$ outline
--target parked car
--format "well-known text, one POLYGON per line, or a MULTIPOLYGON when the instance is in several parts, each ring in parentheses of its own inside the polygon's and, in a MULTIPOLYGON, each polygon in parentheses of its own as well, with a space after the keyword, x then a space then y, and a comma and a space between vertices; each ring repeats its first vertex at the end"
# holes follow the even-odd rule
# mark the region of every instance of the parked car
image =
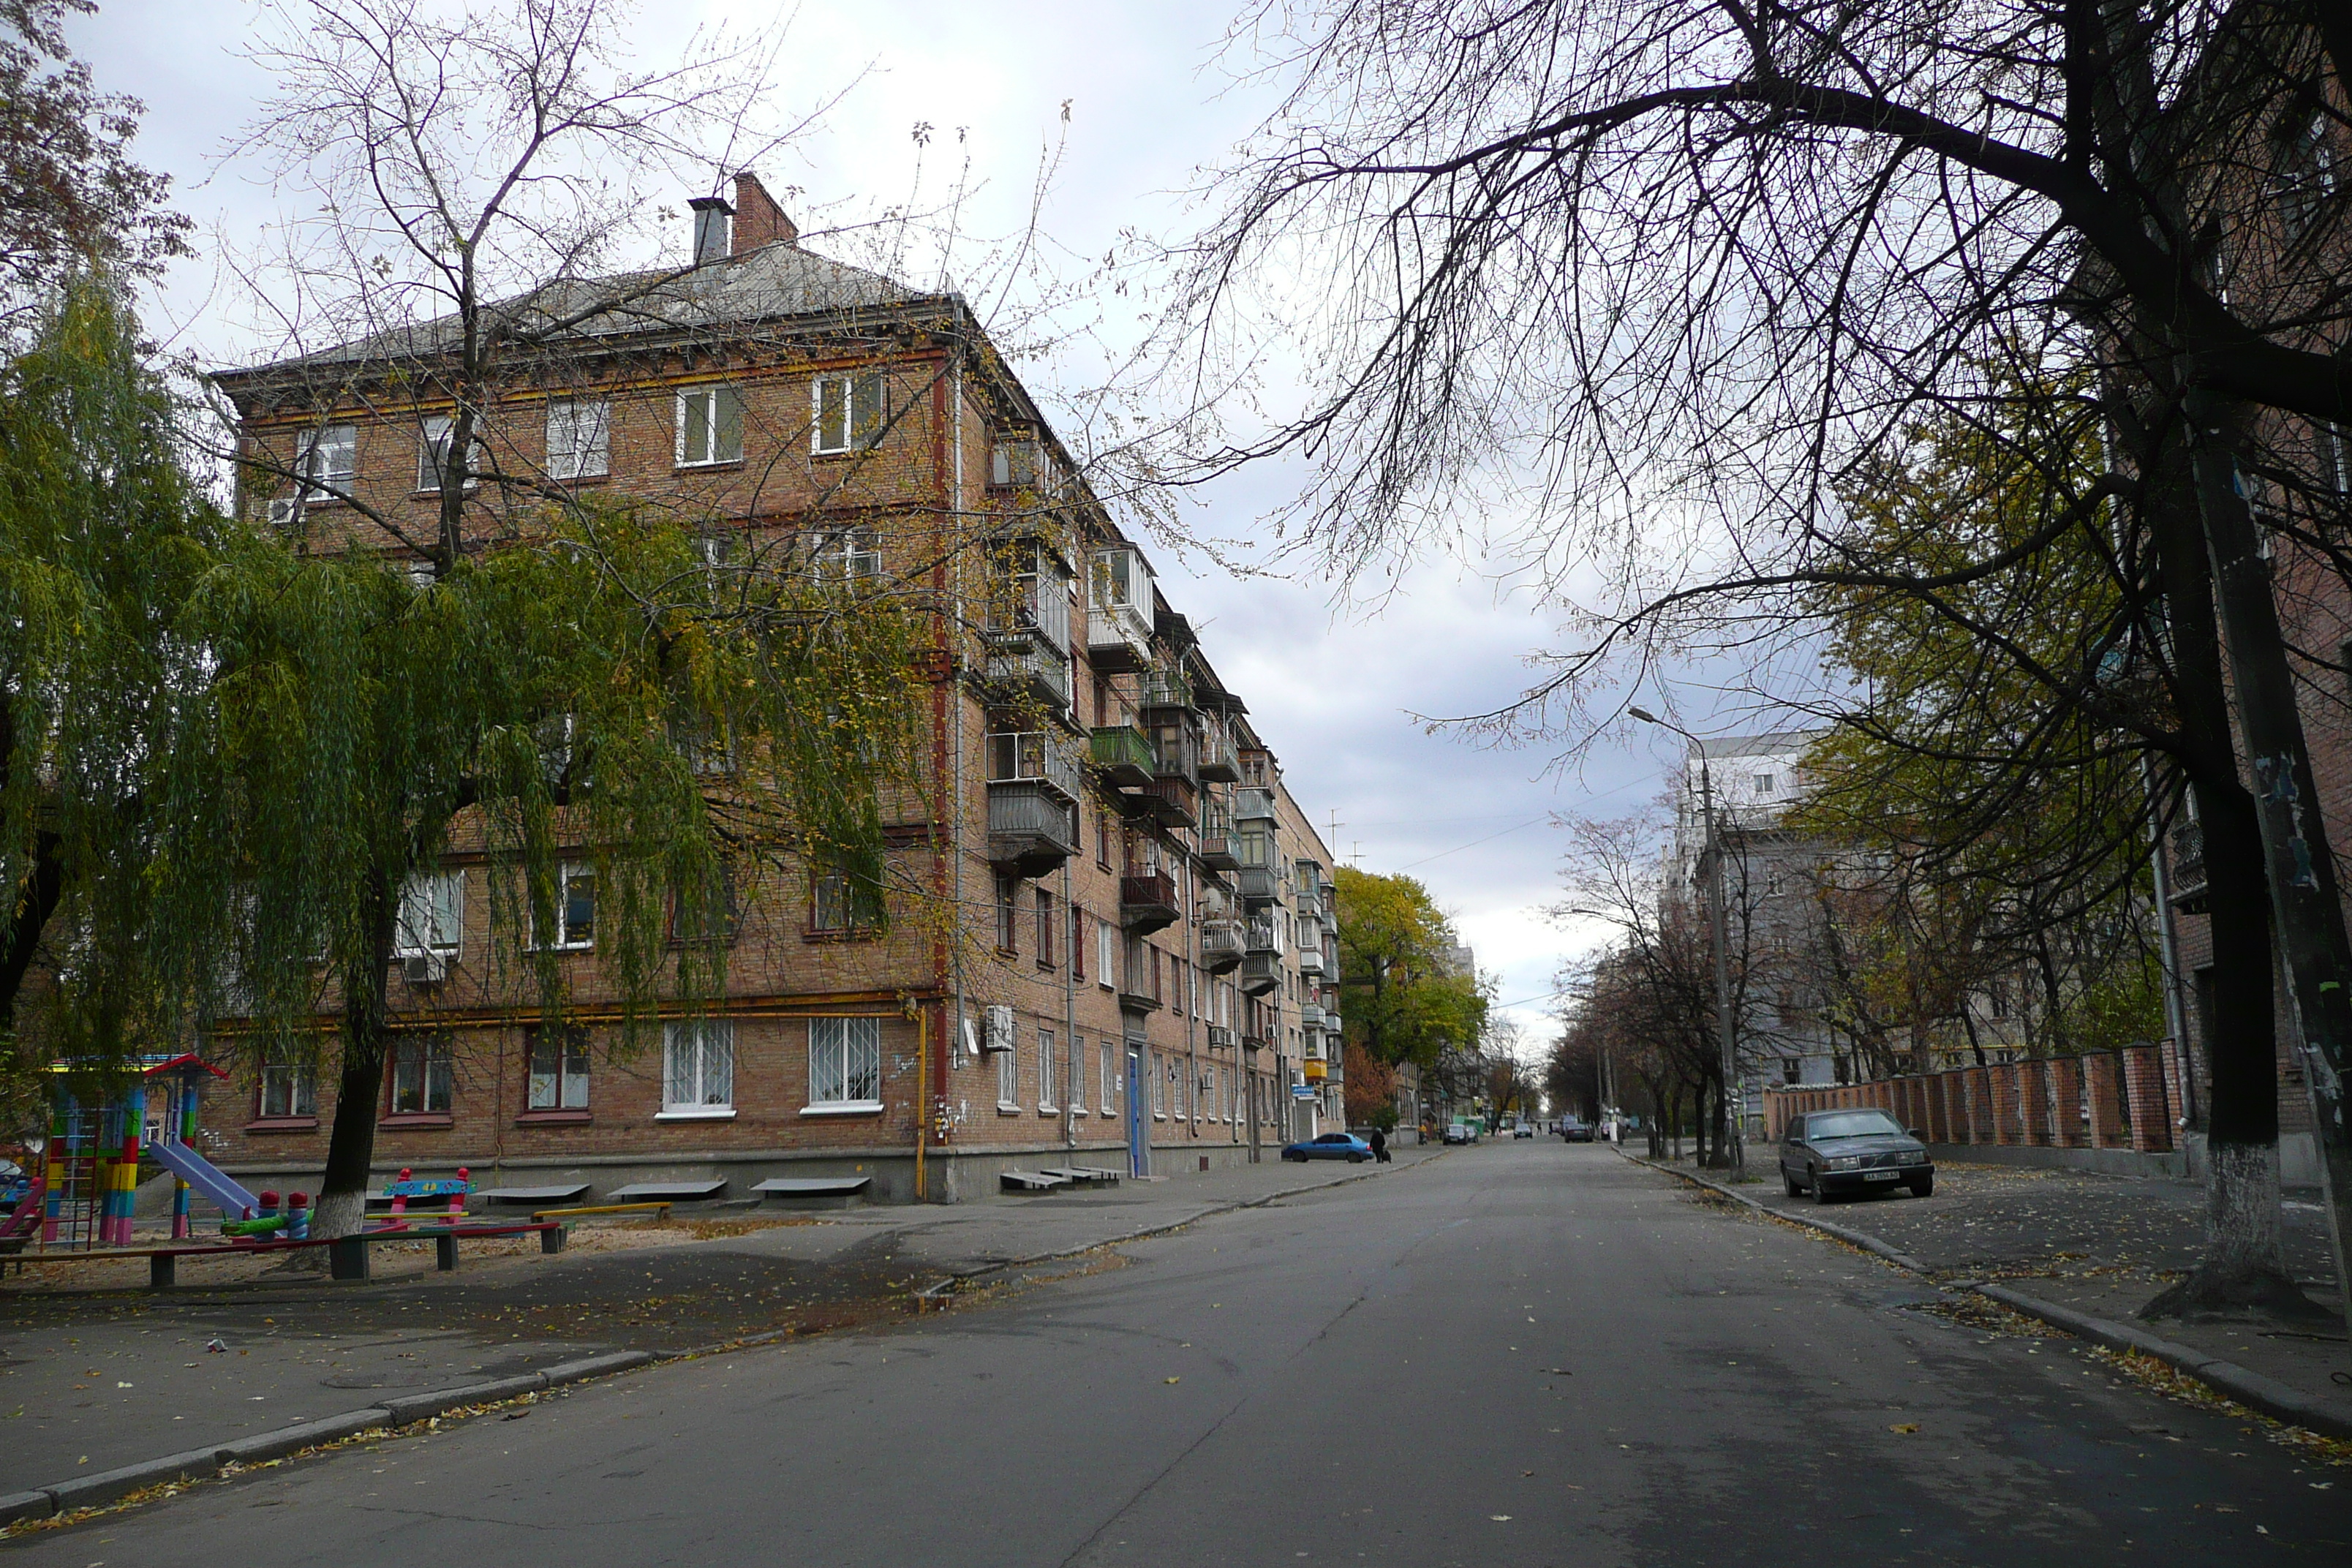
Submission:
POLYGON ((1365 1140, 1351 1133, 1338 1131, 1320 1134, 1310 1140, 1288 1144, 1282 1152, 1282 1159, 1302 1163, 1318 1159, 1346 1159, 1352 1163, 1361 1163, 1372 1158, 1372 1150, 1365 1140))
POLYGON ((1570 1142, 1591 1142, 1595 1141, 1594 1129, 1573 1117, 1565 1117, 1559 1121, 1559 1131, 1564 1141, 1570 1142))
POLYGON ((1884 1110, 1864 1109, 1816 1111, 1790 1118, 1780 1143, 1779 1159, 1788 1194, 1793 1197, 1810 1192, 1817 1203, 1826 1204, 1837 1194, 1872 1191, 1901 1184, 1920 1198, 1933 1192, 1934 1167, 1924 1143, 1884 1110))
POLYGON ((1447 1144, 1468 1144, 1475 1142, 1475 1131, 1466 1123, 1455 1122, 1448 1125, 1443 1137, 1443 1142, 1447 1144))
POLYGON ((1517 1139, 1528 1139, 1534 1137, 1534 1131, 1531 1125, 1521 1123, 1514 1126, 1511 1131, 1512 1138, 1517 1139))

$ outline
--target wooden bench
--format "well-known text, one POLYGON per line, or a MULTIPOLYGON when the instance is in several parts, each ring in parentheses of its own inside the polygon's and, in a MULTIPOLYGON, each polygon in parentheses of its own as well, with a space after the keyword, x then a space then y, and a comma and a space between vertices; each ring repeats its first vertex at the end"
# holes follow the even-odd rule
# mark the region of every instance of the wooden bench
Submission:
POLYGON ((534 1222, 544 1222, 551 1219, 639 1214, 652 1215, 655 1224, 667 1224, 671 1216, 672 1205, 667 1201, 565 1207, 536 1211, 530 1216, 534 1222))
POLYGON ((1073 1184, 1069 1177, 1043 1172, 1029 1172, 1008 1170, 999 1173, 1002 1191, 1024 1194, 1050 1193, 1073 1184))
POLYGON ((564 1226, 556 1223, 481 1226, 419 1226, 372 1230, 343 1237, 328 1239, 236 1241, 219 1244, 120 1248, 63 1249, 14 1255, 7 1261, 20 1266, 144 1258, 150 1261, 150 1288, 159 1289, 175 1287, 177 1261, 183 1258, 219 1258, 323 1247, 329 1248, 331 1278, 340 1280, 365 1280, 371 1278, 367 1247, 377 1242, 434 1239, 438 1270, 456 1270, 458 1240, 539 1233, 543 1256, 562 1252, 566 1238, 564 1226))
POLYGON ((837 1177, 772 1178, 759 1184, 751 1190, 761 1197, 804 1207, 845 1207, 860 1200, 872 1184, 870 1174, 837 1177))

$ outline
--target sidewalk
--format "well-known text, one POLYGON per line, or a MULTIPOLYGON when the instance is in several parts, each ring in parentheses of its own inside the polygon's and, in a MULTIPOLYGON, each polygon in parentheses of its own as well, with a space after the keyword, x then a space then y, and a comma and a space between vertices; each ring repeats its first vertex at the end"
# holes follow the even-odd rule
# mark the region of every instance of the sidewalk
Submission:
POLYGON ((430 1247, 380 1247, 375 1281, 353 1286, 277 1269, 237 1283, 192 1286, 165 1293, 146 1290, 143 1261, 103 1264, 113 1279, 61 1289, 33 1269, 0 1283, 0 1496, 187 1450, 225 1444, 409 1394, 520 1375, 614 1351, 676 1352, 781 1330, 803 1333, 898 1316, 914 1310, 913 1293, 945 1279, 1088 1249, 1231 1209, 1337 1184, 1400 1173, 1444 1151, 1405 1149, 1391 1166, 1265 1163, 1106 1189, 940 1206, 896 1206, 787 1217, 720 1210, 655 1231, 631 1225, 574 1231, 574 1248, 551 1258, 514 1247, 505 1257, 463 1253, 457 1273, 434 1272, 430 1247))
MULTIPOLYGON (((1822 1204, 1787 1194, 1768 1151, 1750 1173, 1767 1178, 1732 1185, 1730 1191, 1767 1210, 1860 1234, 1916 1262, 1940 1284, 1979 1285, 2124 1329, 2253 1373, 2324 1405, 2352 1429, 2352 1347, 2347 1342, 2323 1209, 2315 1203, 2289 1201, 2283 1215, 2288 1268, 2312 1301, 2337 1314, 2332 1321, 2290 1324, 2245 1315, 2194 1321, 2138 1319, 2138 1309, 2195 1265, 2203 1249, 2205 1194, 2200 1183, 2110 1176, 2084 1172, 1957 1163, 1938 1164, 1934 1196, 1920 1201, 1900 1192, 1822 1204)), ((1718 1182, 1722 1173, 1696 1171, 1689 1160, 1658 1166, 1718 1182)))

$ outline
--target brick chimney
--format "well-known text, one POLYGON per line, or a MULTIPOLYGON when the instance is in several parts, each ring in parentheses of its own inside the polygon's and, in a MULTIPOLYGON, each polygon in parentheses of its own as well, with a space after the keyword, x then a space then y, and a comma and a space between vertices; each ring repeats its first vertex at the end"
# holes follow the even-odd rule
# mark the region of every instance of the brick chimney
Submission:
POLYGON ((735 175, 735 213, 731 254, 740 255, 778 241, 790 245, 795 243, 799 233, 794 223, 775 202, 755 174, 746 171, 735 175))

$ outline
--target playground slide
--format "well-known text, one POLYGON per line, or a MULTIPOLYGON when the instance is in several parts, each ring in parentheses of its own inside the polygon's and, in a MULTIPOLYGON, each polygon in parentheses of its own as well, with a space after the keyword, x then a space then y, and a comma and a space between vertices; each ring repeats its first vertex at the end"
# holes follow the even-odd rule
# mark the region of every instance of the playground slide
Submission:
POLYGON ((259 1199, 209 1163, 188 1145, 166 1139, 146 1144, 146 1152, 219 1209, 227 1219, 242 1219, 259 1213, 259 1199))

